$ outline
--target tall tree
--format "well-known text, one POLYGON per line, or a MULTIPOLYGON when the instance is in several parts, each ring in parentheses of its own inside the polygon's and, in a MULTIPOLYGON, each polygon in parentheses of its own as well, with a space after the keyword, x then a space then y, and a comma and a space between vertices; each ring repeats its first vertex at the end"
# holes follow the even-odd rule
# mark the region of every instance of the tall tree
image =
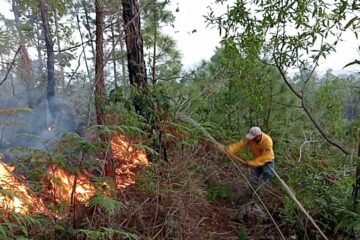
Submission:
POLYGON ((48 105, 50 116, 50 124, 54 124, 55 118, 54 120, 55 109, 54 105, 55 97, 55 70, 54 55, 54 51, 53 46, 54 46, 50 29, 49 20, 48 6, 45 0, 39 0, 39 7, 41 15, 42 22, 43 28, 43 32, 45 40, 46 45, 47 57, 47 68, 48 72, 47 85, 47 97, 48 105))
MULTIPOLYGON (((210 22, 218 25, 220 31, 225 34, 223 38, 236 42, 241 49, 248 55, 253 55, 276 67, 280 73, 285 84, 298 99, 304 111, 321 135, 328 143, 337 148, 346 155, 350 154, 349 150, 339 143, 328 134, 325 127, 321 126, 316 120, 315 115, 308 106, 305 90, 314 72, 319 65, 320 60, 336 50, 337 43, 342 40, 345 31, 351 30, 357 36, 360 25, 357 15, 359 7, 355 2, 351 4, 346 1, 330 1, 332 4, 322 0, 310 1, 281 1, 277 2, 256 0, 251 3, 243 0, 239 0, 233 6, 229 8, 227 13, 220 17, 215 17, 213 11, 209 17, 210 22), (302 85, 295 86, 290 80, 287 71, 291 68, 297 67, 301 70, 305 70, 310 63, 311 65, 310 71, 308 75, 302 78, 302 85), (263 58, 265 54, 268 58, 263 58)), ((221 0, 217 2, 228 2, 225 0, 221 0)))
POLYGON ((141 87, 147 87, 147 78, 144 58, 143 43, 143 39, 141 33, 141 27, 139 5, 138 0, 122 0, 123 12, 123 16, 125 28, 125 39, 127 50, 128 69, 129 73, 130 83, 133 85, 141 87))
MULTIPOLYGON (((95 4, 96 18, 96 51, 95 74, 95 101, 96 119, 98 125, 105 125, 105 113, 104 108, 105 92, 104 69, 104 52, 103 47, 104 41, 103 37, 104 27, 104 5, 102 0, 96 0, 95 4)), ((115 177, 115 163, 113 160, 111 150, 105 154, 105 175, 112 177, 115 177)), ((100 139, 106 146, 109 142, 108 136, 104 134, 100 134, 100 139)))
POLYGON ((162 29, 173 26, 175 18, 172 12, 167 9, 170 2, 169 0, 141 0, 144 7, 143 16, 144 21, 143 38, 144 36, 145 53, 148 64, 152 66, 149 69, 149 76, 151 76, 151 81, 154 85, 160 80, 169 80, 178 78, 181 68, 181 55, 176 46, 175 40, 162 29))
POLYGON ((23 33, 22 32, 20 19, 21 15, 19 8, 20 6, 20 1, 18 0, 12 0, 12 10, 14 15, 15 25, 18 34, 20 50, 20 77, 22 81, 23 81, 25 85, 26 91, 25 95, 27 96, 27 105, 31 108, 33 107, 33 103, 31 93, 32 67, 33 69, 31 58, 30 60, 26 46, 26 41, 23 33))
POLYGON ((96 114, 97 124, 101 125, 105 125, 105 118, 103 106, 103 102, 105 93, 104 68, 104 53, 103 48, 104 40, 103 42, 104 20, 104 8, 102 0, 96 0, 96 51, 95 74, 95 102, 96 114))

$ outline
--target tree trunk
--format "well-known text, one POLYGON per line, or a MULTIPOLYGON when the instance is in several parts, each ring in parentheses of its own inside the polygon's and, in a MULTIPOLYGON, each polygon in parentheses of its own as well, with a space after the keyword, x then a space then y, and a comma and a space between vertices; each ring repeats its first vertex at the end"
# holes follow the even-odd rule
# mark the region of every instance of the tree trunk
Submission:
POLYGON ((47 85, 47 97, 48 105, 50 116, 50 124, 54 124, 55 119, 54 118, 54 114, 55 82, 54 59, 54 55, 52 35, 51 36, 49 21, 48 10, 48 6, 45 0, 39 0, 39 6, 41 14, 41 16, 43 24, 43 32, 45 40, 47 53, 47 68, 48 72, 47 85))
MULTIPOLYGON (((120 37, 121 38, 119 42, 120 46, 120 51, 122 55, 125 51, 124 42, 123 40, 124 38, 123 34, 124 34, 122 27, 123 27, 123 19, 122 19, 119 17, 117 21, 118 21, 118 27, 120 34, 119 38, 120 37)), ((126 69, 125 58, 123 57, 120 58, 120 62, 122 73, 122 77, 121 75, 122 81, 122 83, 125 87, 128 83, 128 81, 126 79, 126 69)))
POLYGON ((90 43, 93 55, 94 56, 95 56, 95 52, 93 44, 93 37, 92 32, 90 26, 90 21, 88 20, 91 20, 88 12, 87 5, 87 4, 85 0, 82 0, 81 2, 83 6, 85 14, 85 18, 86 22, 85 27, 87 30, 89 35, 90 43))
POLYGON ((137 0, 122 0, 123 12, 123 16, 125 28, 125 39, 127 50, 128 67, 130 82, 131 84, 136 86, 147 87, 147 80, 145 64, 143 50, 143 39, 141 35, 141 28, 139 6, 137 0))
POLYGON ((55 31, 56 42, 58 50, 58 56, 57 54, 58 62, 59 66, 60 64, 60 78, 58 78, 58 82, 60 82, 63 90, 64 90, 66 85, 65 82, 65 76, 64 63, 64 59, 62 59, 61 47, 60 40, 60 36, 59 32, 60 32, 59 28, 58 17, 59 17, 57 11, 55 7, 53 10, 54 15, 55 31))
POLYGON ((105 125, 105 119, 103 105, 105 91, 104 70, 104 61, 103 42, 104 20, 104 13, 103 4, 102 0, 96 0, 96 51, 95 74, 95 102, 96 114, 97 124, 101 125, 105 125))
POLYGON ((114 24, 113 22, 114 18, 113 20, 112 18, 111 25, 111 29, 112 47, 112 51, 113 65, 114 83, 116 88, 118 85, 117 67, 116 60, 116 48, 115 33, 115 29, 114 31, 116 21, 116 19, 114 24))
POLYGON ((152 81, 153 85, 155 85, 157 81, 156 76, 156 56, 157 36, 157 21, 158 21, 156 5, 156 0, 154 0, 154 33, 153 52, 152 75, 152 81))
MULTIPOLYGON (((96 14, 96 51, 95 74, 95 105, 97 124, 100 125, 105 125, 106 121, 105 120, 104 104, 105 96, 104 65, 103 37, 104 27, 104 9, 103 0, 96 0, 95 4, 96 14)), ((100 139, 104 144, 104 148, 107 152, 104 157, 105 159, 105 164, 104 168, 105 172, 105 175, 114 178, 115 176, 115 164, 112 155, 111 149, 108 145, 110 141, 109 137, 105 134, 100 134, 100 139)))
POLYGON ((18 33, 19 41, 19 46, 21 46, 20 53, 20 78, 25 85, 26 90, 25 94, 26 94, 27 103, 28 107, 33 108, 34 104, 33 97, 31 93, 31 81, 33 78, 33 67, 32 62, 28 54, 26 47, 24 35, 23 35, 20 27, 21 23, 20 20, 21 14, 19 10, 19 6, 20 2, 19 0, 12 0, 12 10, 14 15, 15 25, 18 33))

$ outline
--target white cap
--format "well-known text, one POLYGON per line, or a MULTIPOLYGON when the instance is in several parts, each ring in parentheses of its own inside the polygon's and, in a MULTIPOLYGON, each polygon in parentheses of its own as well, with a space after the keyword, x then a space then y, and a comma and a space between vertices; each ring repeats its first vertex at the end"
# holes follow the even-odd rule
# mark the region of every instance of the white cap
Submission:
POLYGON ((249 132, 246 136, 247 139, 250 140, 254 139, 257 136, 261 135, 262 132, 260 128, 255 126, 255 127, 250 128, 249 131, 249 132))

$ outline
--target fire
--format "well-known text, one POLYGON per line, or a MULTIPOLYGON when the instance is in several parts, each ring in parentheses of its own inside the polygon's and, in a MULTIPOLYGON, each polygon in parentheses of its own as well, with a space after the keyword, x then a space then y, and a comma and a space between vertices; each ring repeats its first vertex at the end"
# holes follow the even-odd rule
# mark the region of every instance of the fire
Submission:
POLYGON ((29 193, 30 191, 28 186, 18 179, 12 174, 13 168, 0 161, 0 208, 7 210, 13 211, 18 213, 27 214, 31 212, 37 212, 35 213, 43 212, 45 208, 43 203, 40 199, 35 197, 34 194, 29 193))
POLYGON ((95 187, 91 183, 90 179, 85 175, 79 175, 69 174, 65 169, 55 166, 51 166, 48 172, 50 180, 51 187, 50 191, 53 198, 57 203, 62 201, 70 203, 71 202, 77 201, 86 203, 95 193, 95 187))
MULTIPOLYGON (((63 168, 53 165, 48 170, 47 175, 48 185, 49 189, 44 191, 46 196, 42 198, 35 196, 27 185, 15 176, 12 172, 14 169, 10 166, 2 162, 0 154, 0 208, 8 211, 12 211, 24 214, 38 213, 51 214, 59 218, 61 216, 51 212, 43 203, 51 201, 55 204, 64 203, 68 205, 67 209, 76 202, 80 202, 86 205, 91 197, 96 194, 96 188, 92 183, 89 176, 83 173, 78 175, 69 173, 63 168)), ((117 161, 116 175, 116 186, 120 189, 135 183, 135 174, 136 170, 139 165, 148 166, 149 164, 145 151, 137 147, 133 144, 132 140, 122 135, 117 135, 112 140, 111 145, 114 157, 117 161)))
POLYGON ((117 161, 118 166, 116 170, 117 177, 116 178, 116 183, 119 188, 124 188, 135 183, 135 172, 137 167, 141 165, 144 166, 148 166, 149 164, 145 151, 137 147, 133 144, 132 140, 123 135, 118 135, 113 138, 111 144, 112 149, 114 157, 117 161))

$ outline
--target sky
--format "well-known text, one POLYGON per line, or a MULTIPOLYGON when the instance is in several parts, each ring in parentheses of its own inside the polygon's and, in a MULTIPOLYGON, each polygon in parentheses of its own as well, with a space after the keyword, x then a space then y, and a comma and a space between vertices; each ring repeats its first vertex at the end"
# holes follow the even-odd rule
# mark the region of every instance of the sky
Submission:
POLYGON ((208 14, 210 10, 209 10, 208 6, 215 8, 217 13, 224 13, 226 9, 226 6, 217 5, 213 4, 214 0, 175 0, 169 10, 179 9, 179 12, 175 12, 174 14, 176 18, 174 30, 169 29, 169 33, 177 40, 177 45, 183 54, 183 63, 186 69, 187 68, 197 64, 203 60, 209 60, 215 51, 215 47, 219 45, 221 38, 217 29, 213 26, 207 26, 204 16, 208 14))
MULTIPOLYGON (((226 9, 226 5, 222 6, 213 2, 216 0, 172 0, 172 5, 169 9, 174 11, 177 7, 179 12, 174 12, 176 18, 175 23, 175 28, 167 28, 166 31, 176 39, 178 48, 182 51, 183 63, 185 69, 190 69, 197 65, 203 60, 209 60, 214 53, 216 46, 219 46, 221 38, 217 29, 213 26, 207 26, 204 16, 208 14, 209 10, 208 6, 211 6, 219 14, 223 13, 226 9)), ((327 59, 322 61, 318 69, 323 74, 327 69, 332 68, 335 73, 339 73, 356 72, 360 71, 359 67, 351 67, 344 70, 343 66, 352 61, 360 58, 360 53, 359 49, 360 43, 351 33, 346 33, 345 40, 338 45, 338 52, 327 57, 327 59)), ((0 0, 1 7, 0 12, 9 18, 13 18, 13 14, 10 11, 10 5, 4 0, 0 0)))
MULTIPOLYGON (((221 38, 217 29, 213 27, 208 27, 203 16, 209 14, 209 5, 219 14, 224 13, 226 9, 226 5, 214 4, 214 0, 178 0, 173 3, 180 11, 176 14, 175 27, 176 31, 173 35, 177 41, 178 46, 181 50, 183 54, 183 63, 186 68, 190 68, 200 63, 202 59, 208 60, 214 53, 215 47, 219 45, 221 38), (196 33, 191 34, 193 29, 197 29, 196 33)), ((346 64, 360 58, 360 50, 359 52, 360 41, 355 38, 354 34, 350 33, 345 33, 344 36, 345 40, 337 45, 338 52, 334 53, 327 57, 327 59, 321 61, 318 70, 321 75, 331 68, 334 73, 339 73, 360 72, 360 67, 350 67, 345 70, 343 68, 346 64)))

